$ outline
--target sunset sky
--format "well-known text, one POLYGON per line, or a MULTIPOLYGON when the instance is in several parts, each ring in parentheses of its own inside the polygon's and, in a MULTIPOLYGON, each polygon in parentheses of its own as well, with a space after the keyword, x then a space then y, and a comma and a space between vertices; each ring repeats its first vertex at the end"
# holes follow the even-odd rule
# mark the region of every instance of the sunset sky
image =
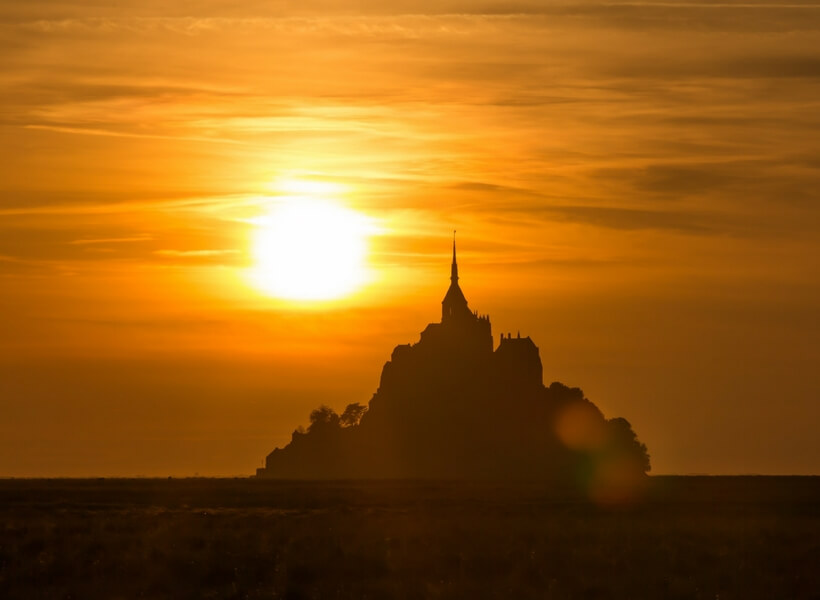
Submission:
MULTIPOLYGON (((249 475, 321 402, 336 408, 370 400, 394 345, 416 341, 425 324, 440 318, 440 303, 448 285, 452 232, 457 229, 461 286, 472 308, 491 317, 494 335, 519 331, 539 345, 546 380, 581 387, 608 417, 627 417, 651 454, 654 473, 820 473, 820 4, 807 3, 393 1, 144 1, 132 3, 0 0, 0 476, 249 475), (260 279, 260 236, 281 206, 325 202, 356 217, 367 255, 352 293, 319 301, 282 298, 260 279)), ((315 251, 330 262, 340 251, 334 236, 318 223, 314 229, 293 229, 293 256, 315 251)))

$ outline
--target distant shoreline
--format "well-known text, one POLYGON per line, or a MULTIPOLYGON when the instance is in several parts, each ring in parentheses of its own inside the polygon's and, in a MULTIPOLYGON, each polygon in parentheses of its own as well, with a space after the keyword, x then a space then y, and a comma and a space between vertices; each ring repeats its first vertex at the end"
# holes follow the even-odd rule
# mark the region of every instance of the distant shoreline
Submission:
POLYGON ((573 485, 552 485, 543 481, 393 480, 289 480, 237 478, 152 478, 0 479, 0 510, 17 510, 22 507, 42 507, 103 510, 148 507, 171 509, 206 508, 277 508, 284 509, 317 508, 332 509, 347 506, 382 507, 389 510, 413 508, 420 504, 432 506, 481 505, 491 509, 507 506, 565 504, 612 506, 661 506, 714 504, 729 507, 738 505, 784 507, 795 505, 820 507, 820 476, 747 475, 725 476, 686 475, 682 476, 656 475, 647 478, 641 489, 630 496, 612 500, 596 496, 595 490, 573 485))
MULTIPOLYGON (((196 480, 227 481, 244 480, 263 481, 253 475, 246 475, 228 476, 224 475, 210 476, 158 476, 18 476, 0 476, 0 482, 17 481, 98 481, 102 480, 121 481, 181 481, 196 480)), ((508 480, 500 479, 427 479, 397 478, 361 479, 284 479, 264 478, 265 482, 274 483, 391 483, 450 483, 460 482, 483 483, 542 483, 537 479, 512 479, 508 480)), ((820 478, 820 474, 769 474, 763 473, 729 474, 689 473, 687 474, 648 474, 646 478, 657 480, 671 478, 725 478, 729 479, 748 478, 820 478)))

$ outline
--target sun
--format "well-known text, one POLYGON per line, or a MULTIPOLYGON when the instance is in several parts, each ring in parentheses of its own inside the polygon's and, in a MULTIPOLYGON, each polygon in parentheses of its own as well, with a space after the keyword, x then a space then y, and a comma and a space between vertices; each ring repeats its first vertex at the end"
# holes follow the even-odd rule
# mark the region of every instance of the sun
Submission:
POLYGON ((369 278, 367 263, 368 239, 373 230, 370 218, 335 200, 305 196, 293 196, 280 199, 268 215, 255 220, 256 227, 252 248, 255 264, 251 274, 254 284, 265 293, 281 299, 309 301, 337 299, 349 295, 366 283, 369 278))

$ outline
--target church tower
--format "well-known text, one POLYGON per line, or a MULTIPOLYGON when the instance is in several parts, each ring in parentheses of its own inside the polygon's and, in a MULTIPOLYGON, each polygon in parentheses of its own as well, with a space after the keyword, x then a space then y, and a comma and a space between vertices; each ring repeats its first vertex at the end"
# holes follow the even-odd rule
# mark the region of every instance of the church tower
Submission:
POLYGON ((459 279, 455 240, 453 239, 453 255, 451 269, 450 285, 442 302, 442 313, 441 322, 429 324, 422 333, 419 346, 429 349, 445 349, 451 357, 475 354, 490 356, 493 351, 493 341, 489 316, 479 315, 468 308, 468 303, 458 283, 459 279))
POLYGON ((442 323, 447 323, 454 322, 466 319, 474 319, 475 317, 468 307, 467 301, 458 283, 458 269, 456 255, 455 233, 454 231, 453 250, 453 256, 451 268, 451 284, 442 302, 442 323))

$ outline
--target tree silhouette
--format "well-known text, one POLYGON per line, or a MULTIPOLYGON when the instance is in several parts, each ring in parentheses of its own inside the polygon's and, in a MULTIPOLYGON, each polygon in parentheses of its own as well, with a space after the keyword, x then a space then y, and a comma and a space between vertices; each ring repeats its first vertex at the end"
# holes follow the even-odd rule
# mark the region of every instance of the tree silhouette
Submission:
POLYGON ((608 445, 611 451, 619 453, 629 457, 630 460, 634 460, 643 472, 648 472, 651 470, 650 459, 646 445, 640 442, 627 419, 621 417, 617 417, 607 421, 610 438, 608 445))
POLYGON ((334 428, 338 428, 340 421, 340 417, 333 409, 326 405, 321 405, 320 407, 312 411, 310 415, 310 425, 308 428, 308 432, 313 432, 319 430, 324 430, 334 428))
POLYGON ((368 409, 368 407, 357 402, 348 405, 340 417, 340 423, 342 427, 351 427, 359 424, 363 415, 368 409))

